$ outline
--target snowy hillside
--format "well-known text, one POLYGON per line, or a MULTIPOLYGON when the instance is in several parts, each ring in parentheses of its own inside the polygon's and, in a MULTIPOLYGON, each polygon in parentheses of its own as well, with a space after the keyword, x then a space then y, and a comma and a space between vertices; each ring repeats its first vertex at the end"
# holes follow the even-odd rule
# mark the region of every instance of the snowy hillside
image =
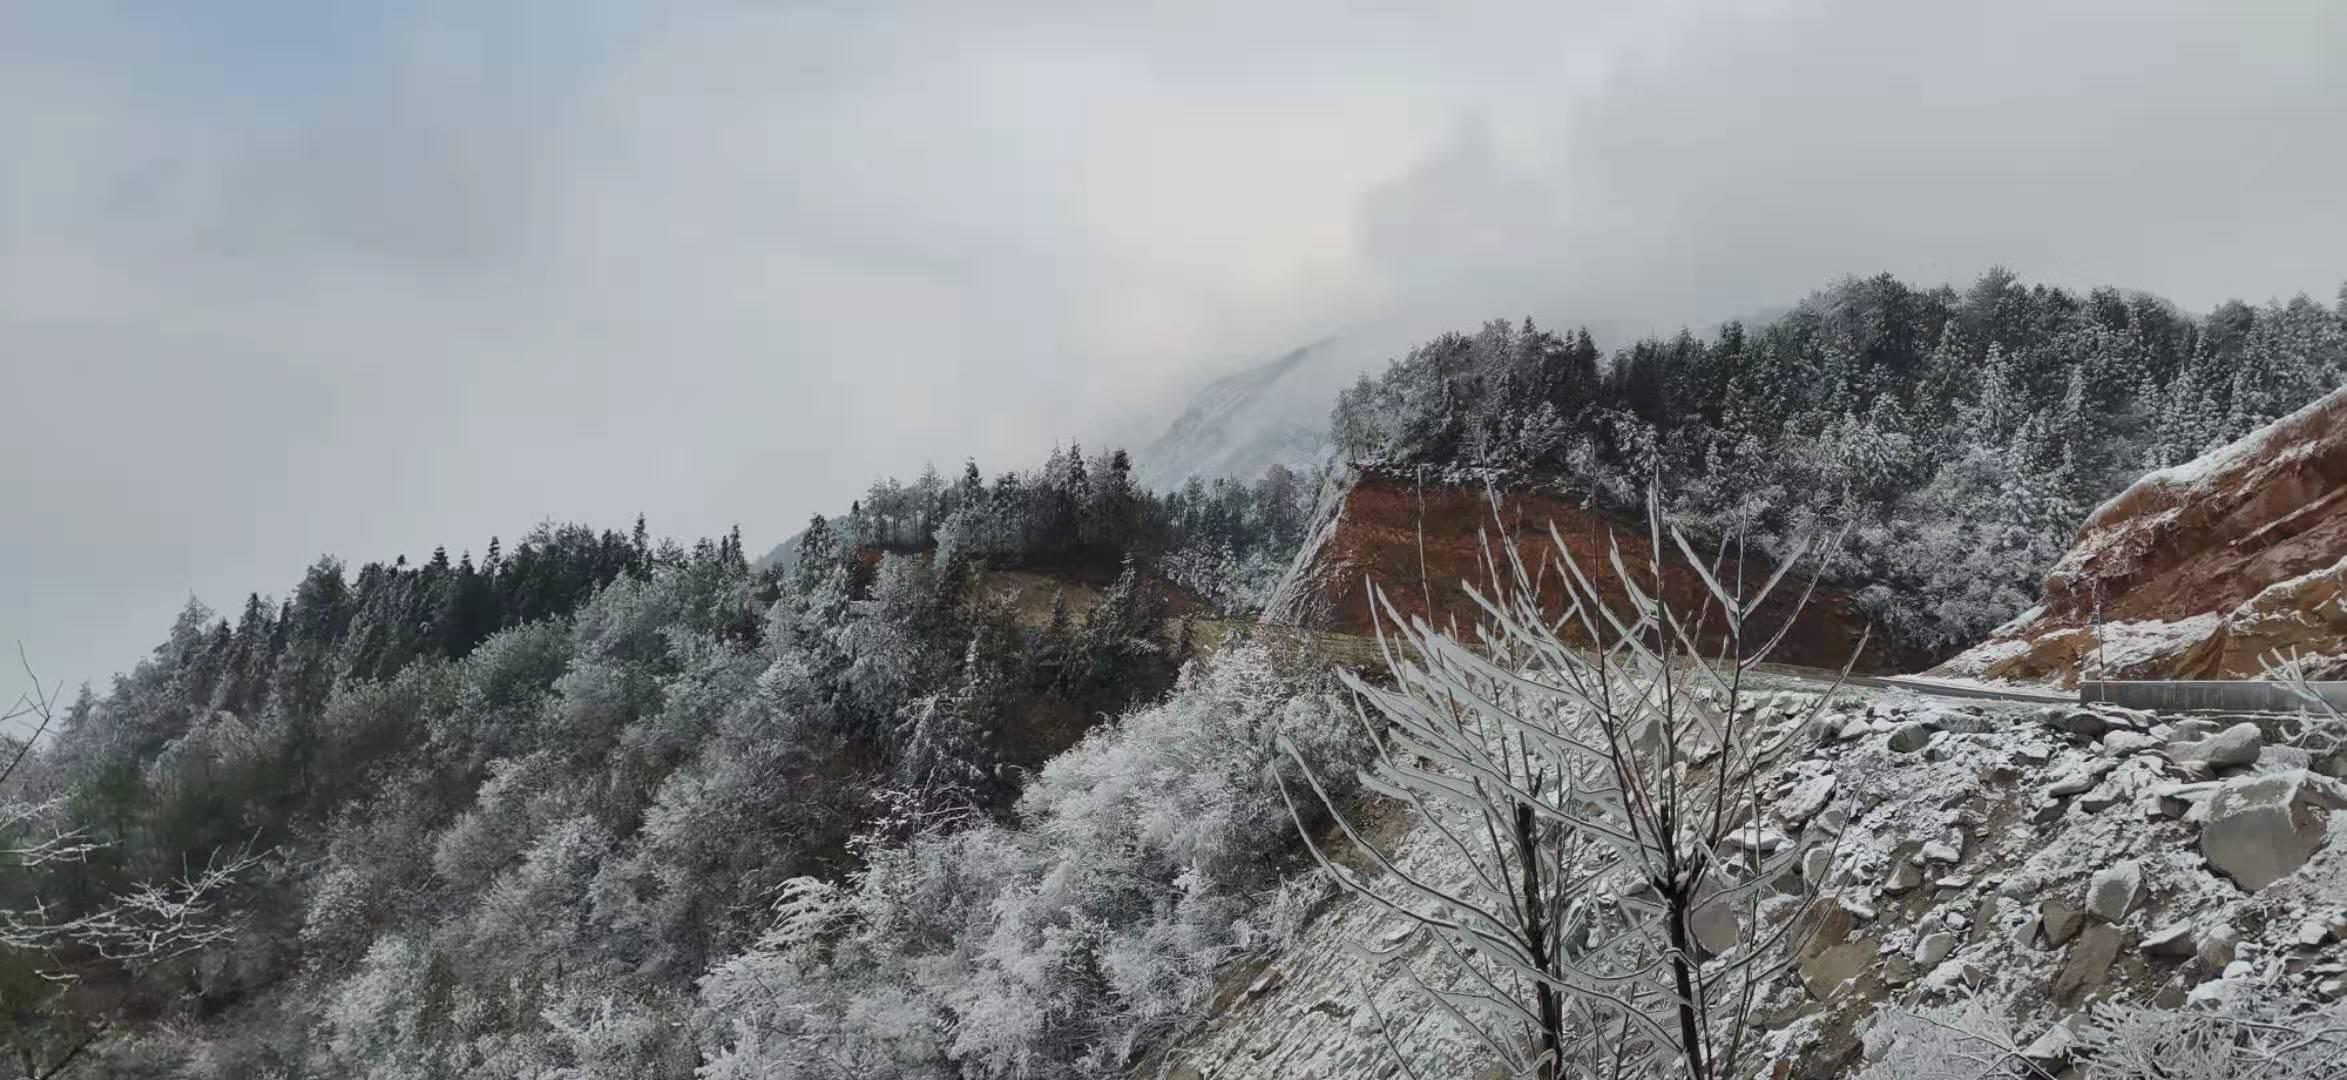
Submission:
MULTIPOLYGON (((2080 1034, 2108 1051, 2129 1023, 2152 1022, 2187 1001, 2211 1016, 2240 1016, 2278 1001, 2322 1002, 2307 1022, 2336 1021, 2347 989, 2347 851, 2337 839, 2347 798, 2338 755, 2316 755, 2267 718, 2187 718, 1843 690, 1766 782, 1758 835, 1805 851, 1776 906, 1813 889, 1821 900, 1801 927, 1791 968, 1765 986, 1753 1012, 1772 1077, 1907 1077, 1947 1052, 1992 1061, 2019 1055, 2053 1075, 2079 1051, 2080 1034), (1940 1032, 1945 1045, 1917 1042, 1905 1027, 1940 1032)), ((1169 1079, 1379 1075, 1397 1053, 1419 1077, 1508 1076, 1452 1017, 1428 1005, 1424 986, 1460 993, 1458 966, 1396 909, 1414 903, 1400 877, 1470 896, 1473 874, 1449 835, 1404 811, 1376 823, 1400 874, 1357 868, 1383 901, 1352 896, 1317 876, 1310 915, 1280 948, 1225 982, 1231 989, 1157 1056, 1144 1075, 1169 1079)), ((1763 723, 1785 723, 1813 708, 1814 694, 1790 689, 1758 695, 1763 723)))
POLYGON ((1367 365, 1334 337, 1299 348, 1270 362, 1219 379, 1202 388, 1166 430, 1138 452, 1139 478, 1154 490, 1173 490, 1191 477, 1251 480, 1276 463, 1302 472, 1324 460, 1327 450, 1328 410, 1337 390, 1367 365))

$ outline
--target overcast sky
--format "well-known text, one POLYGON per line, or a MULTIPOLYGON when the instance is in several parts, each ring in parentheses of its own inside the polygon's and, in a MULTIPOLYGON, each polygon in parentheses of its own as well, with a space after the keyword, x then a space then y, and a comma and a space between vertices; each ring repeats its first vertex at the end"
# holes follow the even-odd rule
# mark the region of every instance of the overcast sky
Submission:
POLYGON ((282 595, 321 552, 356 561, 481 546, 549 517, 699 536, 738 522, 757 551, 875 478, 974 455, 991 471, 1035 460, 1059 438, 1144 440, 1198 381, 1349 327, 1429 327, 1499 315, 1669 326, 1785 304, 1843 272, 1963 281, 1998 261, 2033 279, 2147 288, 2190 306, 2336 289, 2347 270, 2347 7, 2327 0, 1691 4, 1534 1, 1486 4, 887 2, 345 4, 83 0, 0 5, 0 639, 21 639, 46 677, 99 682, 149 649, 190 594, 231 612, 251 590, 282 595))

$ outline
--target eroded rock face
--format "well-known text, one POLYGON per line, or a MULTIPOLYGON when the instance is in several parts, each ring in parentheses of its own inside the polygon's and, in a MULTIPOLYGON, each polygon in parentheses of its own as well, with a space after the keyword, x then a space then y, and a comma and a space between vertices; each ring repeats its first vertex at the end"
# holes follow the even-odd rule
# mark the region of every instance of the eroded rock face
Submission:
POLYGON ((2259 675, 2266 657, 2278 652, 2347 659, 2347 388, 2340 389, 2289 416, 2188 464, 2149 474, 2090 515, 2070 553, 2046 576, 2041 607, 1938 669, 1943 674, 2076 686, 2082 672, 2109 678, 2238 678, 2259 675))
POLYGON ((2347 799, 2336 782, 2301 771, 2239 777, 2225 782, 2210 799, 2200 847, 2211 866, 2245 890, 2256 892, 2302 867, 2322 842, 2327 813, 2347 806, 2347 799))
MULTIPOLYGON (((1375 582, 1403 617, 1430 616, 1434 623, 1473 626, 1483 613, 1466 591, 1470 582, 1489 591, 1486 540, 1513 543, 1530 567, 1555 560, 1551 526, 1596 589, 1617 605, 1627 596, 1609 554, 1618 544, 1622 561, 1644 589, 1653 545, 1646 522, 1601 513, 1558 495, 1532 490, 1503 490, 1496 510, 1482 482, 1453 482, 1391 470, 1362 467, 1337 480, 1323 495, 1322 518, 1266 606, 1266 621, 1362 635, 1374 629, 1364 581, 1375 582)), ((1896 653, 1883 633, 1867 634, 1868 621, 1848 592, 1820 587, 1804 609, 1798 606, 1806 585, 1795 569, 1762 606, 1748 632, 1763 640, 1792 619, 1793 628, 1772 658, 1785 663, 1838 668, 1857 654, 1857 671, 1912 671, 1919 657, 1896 653)), ((1700 578, 1666 536, 1660 594, 1673 610, 1687 615, 1705 610, 1710 598, 1700 578)), ((1722 581, 1765 582, 1775 569, 1755 555, 1738 568, 1731 559, 1721 568, 1722 581)), ((1707 652, 1718 645, 1723 621, 1716 615, 1703 623, 1701 644, 1707 652)), ((1561 589, 1545 587, 1542 600, 1561 613, 1561 589)), ((1568 635, 1583 633, 1577 624, 1568 624, 1568 635)))

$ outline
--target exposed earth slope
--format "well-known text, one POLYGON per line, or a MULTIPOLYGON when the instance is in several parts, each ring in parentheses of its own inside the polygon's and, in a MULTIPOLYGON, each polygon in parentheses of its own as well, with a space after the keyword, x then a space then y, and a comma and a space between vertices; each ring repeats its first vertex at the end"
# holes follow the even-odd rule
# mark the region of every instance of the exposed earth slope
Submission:
POLYGON ((2073 685, 2081 678, 2238 678, 2258 675, 2268 657, 2296 654, 2335 669, 2347 656, 2347 438, 2347 388, 2341 388, 2265 428, 2182 466, 2150 473, 2093 512, 2071 550, 2045 577, 2042 605, 1939 669, 1944 674, 2073 685))
MULTIPOLYGON (((1530 569, 1550 575, 1541 595, 1553 605, 1560 603, 1554 541, 1561 539, 1584 574, 1617 607, 1626 596, 1611 554, 1618 545, 1621 564, 1650 591, 1651 536, 1645 525, 1598 512, 1557 494, 1518 488, 1491 493, 1477 483, 1371 468, 1349 470, 1333 478, 1304 549, 1267 605, 1267 621, 1354 634, 1375 632, 1365 582, 1375 582, 1405 618, 1431 615, 1438 625, 1473 626, 1481 612, 1467 590, 1470 583, 1491 594, 1487 553, 1506 563, 1503 549, 1485 547, 1485 536, 1513 543, 1530 569)), ((1754 633, 1773 634, 1791 618, 1793 627, 1771 661, 1839 669, 1867 641, 1855 669, 1863 673, 1914 670, 1907 657, 1881 637, 1866 639, 1867 625, 1851 594, 1821 587, 1800 607, 1807 581, 1793 573, 1770 594, 1754 633)), ((1700 577, 1666 534, 1660 593, 1675 612, 1700 612, 1709 599, 1700 577)), ((1756 556, 1722 563, 1717 573, 1724 584, 1754 593, 1777 569, 1756 556)), ((1707 652, 1719 643, 1721 620, 1713 616, 1701 636, 1707 652)), ((1719 552, 1697 545, 1706 561, 1719 552)))

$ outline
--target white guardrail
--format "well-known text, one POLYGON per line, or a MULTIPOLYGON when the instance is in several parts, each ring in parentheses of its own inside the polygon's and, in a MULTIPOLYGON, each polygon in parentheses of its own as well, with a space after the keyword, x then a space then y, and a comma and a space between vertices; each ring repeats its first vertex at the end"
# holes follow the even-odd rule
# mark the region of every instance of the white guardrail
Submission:
MULTIPOLYGON (((2103 702, 2131 708, 2161 711, 2240 711, 2295 712, 2312 706, 2289 688, 2277 682, 2253 680, 2215 681, 2122 681, 2082 680, 2079 689, 2081 703, 2103 702)), ((2336 708, 2347 712, 2347 681, 2326 681, 2307 684, 2323 701, 2336 708)))

